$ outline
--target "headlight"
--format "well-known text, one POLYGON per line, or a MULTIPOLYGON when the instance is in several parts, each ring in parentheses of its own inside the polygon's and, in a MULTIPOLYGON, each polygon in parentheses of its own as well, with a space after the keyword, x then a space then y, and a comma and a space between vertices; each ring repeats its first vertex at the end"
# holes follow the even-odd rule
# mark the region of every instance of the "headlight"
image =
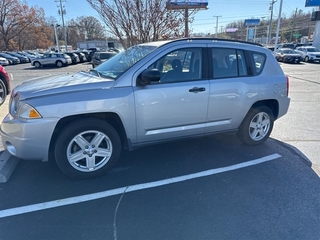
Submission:
POLYGON ((36 109, 30 105, 26 103, 21 102, 20 99, 19 93, 16 94, 13 89, 9 104, 9 111, 11 115, 11 116, 16 117, 27 119, 35 119, 42 118, 42 117, 36 109))
POLYGON ((24 103, 21 103, 18 109, 17 116, 21 118, 28 119, 35 119, 42 118, 41 116, 35 108, 28 104, 24 103))

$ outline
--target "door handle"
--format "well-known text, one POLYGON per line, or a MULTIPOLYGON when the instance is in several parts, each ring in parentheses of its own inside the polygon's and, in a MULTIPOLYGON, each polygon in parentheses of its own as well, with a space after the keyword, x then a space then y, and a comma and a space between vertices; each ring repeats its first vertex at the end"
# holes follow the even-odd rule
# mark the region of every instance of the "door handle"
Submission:
POLYGON ((199 87, 201 88, 195 87, 191 89, 189 89, 189 92, 202 92, 206 90, 204 87, 199 87))

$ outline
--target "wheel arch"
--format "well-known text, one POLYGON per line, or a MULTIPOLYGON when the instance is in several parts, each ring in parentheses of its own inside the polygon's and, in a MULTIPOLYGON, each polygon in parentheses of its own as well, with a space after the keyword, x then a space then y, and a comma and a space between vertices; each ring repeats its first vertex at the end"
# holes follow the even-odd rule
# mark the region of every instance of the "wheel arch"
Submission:
POLYGON ((89 118, 96 118, 101 119, 105 121, 111 125, 117 132, 118 133, 121 140, 121 144, 126 150, 128 147, 128 143, 126 134, 123 123, 122 122, 119 116, 115 113, 94 113, 90 114, 84 114, 69 116, 63 118, 59 120, 55 128, 52 136, 50 142, 49 152, 52 152, 54 148, 55 142, 59 134, 66 125, 78 119, 89 118))
POLYGON ((252 105, 250 109, 254 108, 258 108, 259 107, 264 106, 268 107, 272 111, 274 119, 275 121, 278 117, 279 113, 279 104, 277 100, 273 99, 269 99, 267 100, 261 100, 257 102, 256 102, 252 105))

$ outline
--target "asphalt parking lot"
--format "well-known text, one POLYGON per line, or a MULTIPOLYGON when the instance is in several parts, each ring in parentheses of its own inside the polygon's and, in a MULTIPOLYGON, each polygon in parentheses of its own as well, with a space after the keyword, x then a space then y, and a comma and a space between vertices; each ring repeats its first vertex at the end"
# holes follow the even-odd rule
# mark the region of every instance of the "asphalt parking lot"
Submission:
MULTIPOLYGON (((285 64, 281 63, 283 70, 290 78, 290 92, 291 104, 288 114, 276 122, 270 139, 260 146, 250 147, 242 145, 233 134, 227 134, 142 148, 131 152, 124 152, 119 162, 109 174, 100 178, 79 181, 67 178, 52 161, 48 163, 25 161, 20 160, 7 183, 0 183, 0 239, 320 239, 320 182, 318 177, 320 161, 320 127, 318 106, 320 101, 320 72, 318 63, 285 64)), ((35 69, 27 64, 6 67, 13 78, 12 85, 15 86, 24 80, 44 74, 70 73, 91 68, 90 64, 80 64, 62 68, 35 69)), ((0 117, 3 118, 7 111, 8 100, 0 109, 0 117)))

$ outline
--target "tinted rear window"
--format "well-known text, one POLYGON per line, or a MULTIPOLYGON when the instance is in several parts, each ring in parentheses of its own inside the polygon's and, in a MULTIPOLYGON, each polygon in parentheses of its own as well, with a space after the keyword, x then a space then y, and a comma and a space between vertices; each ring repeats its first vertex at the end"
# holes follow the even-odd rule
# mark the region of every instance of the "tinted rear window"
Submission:
POLYGON ((109 53, 100 53, 100 59, 108 59, 114 56, 115 55, 117 54, 109 53))

